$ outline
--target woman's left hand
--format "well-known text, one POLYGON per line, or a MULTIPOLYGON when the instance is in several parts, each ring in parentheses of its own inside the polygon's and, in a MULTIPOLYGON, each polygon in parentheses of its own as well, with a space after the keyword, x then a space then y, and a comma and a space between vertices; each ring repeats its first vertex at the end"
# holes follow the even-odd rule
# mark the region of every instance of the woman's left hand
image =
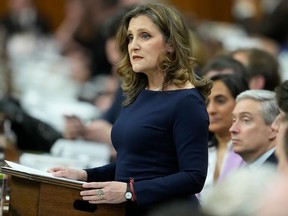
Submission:
POLYGON ((88 190, 81 191, 80 194, 84 200, 88 201, 89 203, 96 204, 106 203, 115 204, 121 203, 126 201, 124 195, 126 191, 127 187, 127 183, 121 182, 112 181, 110 182, 96 182, 84 183, 82 187, 88 190))

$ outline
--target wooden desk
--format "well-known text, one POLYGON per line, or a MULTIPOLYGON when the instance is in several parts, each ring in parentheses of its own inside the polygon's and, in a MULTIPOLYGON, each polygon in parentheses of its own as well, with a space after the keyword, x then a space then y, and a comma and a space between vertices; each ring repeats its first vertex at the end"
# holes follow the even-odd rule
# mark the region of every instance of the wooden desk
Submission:
MULTIPOLYGON (((80 194, 81 186, 70 183, 63 184, 63 182, 47 178, 43 178, 42 180, 32 180, 22 176, 17 176, 14 172, 12 176, 8 169, 8 175, 11 175, 10 182, 9 184, 11 189, 9 207, 9 215, 12 216, 80 216, 125 216, 125 205, 123 204, 112 205, 108 204, 94 205, 82 200, 80 194)), ((5 169, 1 171, 5 174, 5 169)))

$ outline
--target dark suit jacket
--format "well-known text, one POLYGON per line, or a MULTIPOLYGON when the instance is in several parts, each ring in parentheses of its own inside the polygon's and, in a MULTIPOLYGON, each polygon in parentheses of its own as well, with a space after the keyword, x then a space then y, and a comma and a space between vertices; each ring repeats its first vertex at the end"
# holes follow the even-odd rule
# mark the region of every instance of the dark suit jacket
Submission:
POLYGON ((268 163, 276 165, 278 164, 278 160, 275 154, 275 152, 273 152, 267 159, 264 163, 267 164, 268 163))

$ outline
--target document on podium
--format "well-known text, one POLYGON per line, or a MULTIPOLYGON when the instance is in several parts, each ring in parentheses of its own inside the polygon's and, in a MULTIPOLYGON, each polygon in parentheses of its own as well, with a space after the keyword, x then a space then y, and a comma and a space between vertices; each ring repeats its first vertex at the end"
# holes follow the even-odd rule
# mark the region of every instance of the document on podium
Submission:
POLYGON ((83 183, 86 183, 83 181, 71 180, 71 179, 56 177, 51 174, 51 173, 40 170, 22 165, 11 161, 5 160, 5 163, 9 166, 2 166, 1 169, 1 173, 7 174, 9 175, 13 175, 24 178, 28 178, 29 180, 33 180, 42 182, 58 184, 63 184, 63 186, 68 186, 76 188, 81 188, 83 183))

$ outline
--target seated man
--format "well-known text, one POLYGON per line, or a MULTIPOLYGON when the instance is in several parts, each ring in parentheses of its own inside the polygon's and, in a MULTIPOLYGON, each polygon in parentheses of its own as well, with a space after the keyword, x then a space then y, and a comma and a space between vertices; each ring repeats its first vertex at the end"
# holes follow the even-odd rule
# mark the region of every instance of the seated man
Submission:
POLYGON ((269 162, 273 164, 277 164, 277 159, 274 154, 276 143, 277 130, 271 126, 279 113, 276 100, 275 93, 267 90, 247 90, 238 95, 236 99, 236 105, 232 113, 232 119, 233 123, 230 129, 232 140, 233 150, 241 156, 251 170, 258 169, 263 163, 269 162))
POLYGON ((250 89, 264 89, 274 91, 275 87, 279 85, 281 79, 280 70, 280 66, 278 60, 275 56, 268 52, 262 49, 256 48, 241 48, 233 51, 231 54, 233 58, 239 61, 246 67, 247 71, 247 76, 250 89))

